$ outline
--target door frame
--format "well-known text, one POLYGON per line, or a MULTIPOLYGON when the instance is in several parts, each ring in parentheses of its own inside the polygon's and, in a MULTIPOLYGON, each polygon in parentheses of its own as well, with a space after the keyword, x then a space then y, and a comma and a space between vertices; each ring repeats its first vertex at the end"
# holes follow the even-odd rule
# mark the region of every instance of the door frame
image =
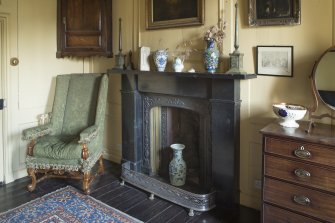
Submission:
MULTIPOLYGON (((8 95, 7 88, 7 77, 9 66, 7 62, 9 57, 8 53, 8 42, 9 38, 8 37, 9 33, 8 26, 8 14, 0 14, 0 46, 1 52, 0 59, 0 81, 1 79, 0 88, 0 96, 5 99, 6 99, 8 95)), ((6 108, 1 111, 0 118, 0 140, 1 138, 0 145, 0 160, 1 164, 0 169, 0 183, 2 184, 6 183, 6 177, 7 167, 8 163, 6 158, 8 153, 7 148, 8 140, 7 142, 8 136, 8 112, 6 108)))

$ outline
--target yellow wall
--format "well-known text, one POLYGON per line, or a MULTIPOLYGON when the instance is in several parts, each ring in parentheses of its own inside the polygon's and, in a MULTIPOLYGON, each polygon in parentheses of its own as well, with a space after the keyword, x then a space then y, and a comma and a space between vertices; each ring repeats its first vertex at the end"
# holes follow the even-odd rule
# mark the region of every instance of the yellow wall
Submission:
MULTIPOLYGON (((333 0, 315 0, 301 1, 302 13, 301 25, 295 26, 283 26, 251 27, 247 26, 248 0, 240 0, 239 16, 240 20, 240 51, 244 53, 244 69, 249 73, 255 73, 255 46, 260 45, 294 45, 294 73, 293 78, 260 76, 256 79, 241 82, 241 96, 242 100, 241 115, 241 166, 240 170, 241 194, 241 204, 256 208, 260 208, 260 191, 254 187, 255 180, 261 179, 261 138, 259 131, 263 126, 275 119, 271 106, 275 102, 289 102, 301 104, 308 106, 312 106, 311 91, 308 76, 310 75, 314 61, 318 58, 325 49, 333 44, 333 0)), ((39 112, 49 111, 53 96, 52 91, 54 78, 58 73, 81 72, 103 72, 114 66, 114 59, 95 58, 79 59, 56 59, 56 0, 18 0, 18 55, 21 62, 19 68, 20 83, 19 94, 23 117, 22 126, 36 124, 36 117, 39 112)), ((218 19, 222 16, 227 22, 227 36, 224 42, 223 50, 225 62, 221 63, 221 71, 227 70, 227 58, 233 47, 233 15, 234 9, 232 0, 205 0, 205 26, 155 30, 149 31, 145 29, 145 0, 113 0, 113 33, 114 53, 117 53, 118 17, 123 18, 123 46, 124 52, 131 50, 136 51, 139 46, 149 46, 153 50, 161 47, 168 48, 172 52, 181 41, 192 39, 199 50, 187 61, 186 69, 193 67, 198 70, 203 69, 201 52, 204 48, 203 34, 208 27, 217 23, 218 19)), ((106 145, 107 151, 106 156, 115 161, 120 161, 121 155, 121 125, 120 78, 113 75, 110 79, 109 107, 107 116, 106 145)), ((3 4, 14 0, 2 0, 3 4)), ((24 157, 25 149, 23 145, 21 149, 24 157)))

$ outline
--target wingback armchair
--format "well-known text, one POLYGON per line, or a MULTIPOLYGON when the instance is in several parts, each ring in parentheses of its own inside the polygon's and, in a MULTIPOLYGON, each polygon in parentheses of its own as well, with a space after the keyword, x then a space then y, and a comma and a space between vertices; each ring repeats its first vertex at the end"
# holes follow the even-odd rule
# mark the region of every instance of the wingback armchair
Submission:
POLYGON ((28 190, 32 191, 36 188, 36 184, 44 179, 52 177, 63 178, 71 178, 78 179, 83 181, 83 191, 88 195, 90 191, 90 184, 95 177, 91 171, 99 159, 98 174, 102 174, 104 170, 102 159, 104 127, 104 123, 108 85, 108 79, 107 75, 95 74, 68 74, 56 76, 56 87, 50 123, 46 124, 24 130, 22 136, 23 140, 31 140, 28 145, 26 161, 27 171, 32 181, 28 186, 28 190))

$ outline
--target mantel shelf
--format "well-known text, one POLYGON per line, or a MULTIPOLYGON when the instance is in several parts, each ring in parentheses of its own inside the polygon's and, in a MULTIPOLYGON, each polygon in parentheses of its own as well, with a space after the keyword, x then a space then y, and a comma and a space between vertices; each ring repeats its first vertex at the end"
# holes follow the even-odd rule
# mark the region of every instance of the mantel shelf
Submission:
POLYGON ((174 72, 168 71, 164 72, 152 71, 148 71, 130 70, 126 70, 114 68, 107 70, 108 74, 121 74, 150 75, 154 75, 169 76, 187 78, 196 78, 217 79, 235 79, 239 80, 250 79, 256 78, 258 76, 255 74, 236 74, 218 73, 198 72, 190 73, 192 72, 174 72))

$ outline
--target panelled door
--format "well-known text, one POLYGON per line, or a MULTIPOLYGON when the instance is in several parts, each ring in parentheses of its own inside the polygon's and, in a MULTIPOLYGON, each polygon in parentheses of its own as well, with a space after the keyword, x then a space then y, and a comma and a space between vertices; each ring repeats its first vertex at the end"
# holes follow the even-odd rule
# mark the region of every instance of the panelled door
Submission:
POLYGON ((19 135, 12 133, 17 131, 17 126, 13 125, 13 120, 16 120, 16 111, 18 86, 17 75, 18 77, 18 66, 12 58, 16 58, 18 53, 17 40, 17 26, 18 18, 17 14, 18 6, 18 0, 0 0, 0 182, 7 183, 12 181, 16 178, 13 173, 13 162, 17 148, 13 146, 19 139, 19 135))
POLYGON ((5 127, 3 123, 3 92, 4 86, 1 86, 4 84, 3 77, 4 73, 3 68, 5 67, 3 63, 4 63, 4 52, 5 50, 3 45, 4 45, 5 38, 3 37, 5 33, 4 32, 4 19, 0 17, 0 164, 0 183, 1 185, 4 181, 4 145, 3 128, 5 127))

